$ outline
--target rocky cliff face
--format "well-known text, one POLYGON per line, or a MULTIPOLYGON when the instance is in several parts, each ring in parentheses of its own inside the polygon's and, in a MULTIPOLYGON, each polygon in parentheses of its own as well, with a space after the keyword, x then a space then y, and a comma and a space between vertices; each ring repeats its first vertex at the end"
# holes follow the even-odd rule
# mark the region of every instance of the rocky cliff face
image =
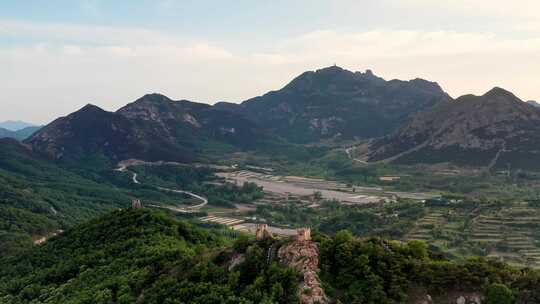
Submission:
POLYGON ((409 120, 415 114, 430 108, 437 104, 447 102, 452 99, 435 83, 420 79, 408 81, 393 80, 387 81, 374 75, 370 70, 356 73, 334 66, 315 71, 305 72, 296 78, 280 90, 270 92, 262 96, 250 99, 237 106, 223 103, 219 106, 229 111, 240 112, 264 127, 293 142, 303 143, 332 138, 367 138, 386 135, 409 120))
POLYGON ((318 276, 319 268, 319 252, 317 244, 311 241, 294 241, 280 248, 278 252, 278 257, 281 263, 297 270, 301 276, 301 281, 299 289, 299 295, 300 303, 303 304, 328 303, 328 300, 323 290, 318 276))
POLYGON ((500 88, 496 88, 481 96, 467 95, 447 104, 441 104, 430 111, 420 114, 409 123, 393 134, 373 142, 369 156, 370 161, 390 160, 405 163, 432 163, 449 162, 468 165, 494 167, 505 167, 509 164, 516 167, 525 167, 530 165, 524 162, 525 158, 530 158, 537 163, 540 159, 540 110, 520 100, 511 93, 500 88))

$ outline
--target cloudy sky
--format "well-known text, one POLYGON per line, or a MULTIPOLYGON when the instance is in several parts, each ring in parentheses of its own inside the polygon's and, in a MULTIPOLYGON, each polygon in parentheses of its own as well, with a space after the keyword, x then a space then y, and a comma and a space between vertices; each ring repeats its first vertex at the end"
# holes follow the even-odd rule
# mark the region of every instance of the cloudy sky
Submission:
POLYGON ((281 87, 301 72, 336 64, 352 71, 371 69, 378 75, 388 79, 410 79, 419 77, 438 82, 453 97, 468 93, 481 94, 495 86, 504 87, 525 100, 540 98, 540 0, 293 0, 161 0, 115 0, 48 0, 6 0, 0 2, 0 120, 20 119, 44 124, 58 116, 67 114, 90 102, 111 111, 147 93, 160 92, 174 99, 186 99, 213 104, 218 101, 238 102, 281 87))

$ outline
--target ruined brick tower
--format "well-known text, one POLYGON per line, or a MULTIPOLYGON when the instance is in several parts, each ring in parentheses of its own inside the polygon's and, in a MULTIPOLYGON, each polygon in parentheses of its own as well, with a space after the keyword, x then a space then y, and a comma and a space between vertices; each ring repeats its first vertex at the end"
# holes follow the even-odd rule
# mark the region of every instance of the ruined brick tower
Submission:
POLYGON ((256 236, 256 240, 259 241, 271 238, 273 238, 273 237, 272 233, 268 230, 268 225, 266 224, 259 224, 258 226, 257 224, 256 236))
POLYGON ((140 200, 139 199, 136 199, 132 200, 132 203, 131 208, 134 209, 138 209, 142 208, 142 204, 140 200))
POLYGON ((301 229, 297 229, 297 232, 296 241, 300 242, 309 241, 311 240, 311 229, 309 228, 299 228, 301 229))

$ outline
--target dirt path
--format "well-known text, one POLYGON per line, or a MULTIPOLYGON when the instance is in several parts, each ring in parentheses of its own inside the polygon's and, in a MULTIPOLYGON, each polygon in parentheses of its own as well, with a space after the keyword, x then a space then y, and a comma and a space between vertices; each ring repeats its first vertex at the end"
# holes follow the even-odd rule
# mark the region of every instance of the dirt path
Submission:
POLYGON ((499 159, 501 154, 504 152, 506 152, 506 142, 504 142, 502 148, 498 151, 494 157, 490 162, 490 163, 487 168, 487 170, 491 170, 496 164, 499 159))
POLYGON ((359 162, 363 164, 367 164, 369 163, 361 159, 355 158, 352 155, 352 151, 356 149, 356 147, 352 146, 353 147, 345 148, 345 150, 344 150, 348 158, 353 161, 359 162))

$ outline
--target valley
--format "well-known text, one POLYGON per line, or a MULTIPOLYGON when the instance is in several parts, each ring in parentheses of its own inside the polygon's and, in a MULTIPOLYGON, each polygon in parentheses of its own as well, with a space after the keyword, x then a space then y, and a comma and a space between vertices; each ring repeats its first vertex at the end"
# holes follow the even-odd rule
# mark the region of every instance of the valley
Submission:
MULTIPOLYGON (((251 183, 260 187, 264 194, 254 201, 240 202, 230 206, 219 208, 209 205, 191 205, 187 202, 173 205, 150 205, 146 207, 166 209, 182 217, 186 213, 199 213, 192 219, 204 223, 213 223, 233 231, 254 234, 259 223, 269 224, 269 230, 276 235, 286 236, 295 235, 295 228, 308 226, 325 233, 335 234, 341 229, 351 230, 359 237, 383 237, 395 239, 405 242, 415 240, 427 242, 431 249, 455 260, 463 260, 473 255, 504 262, 520 267, 540 268, 540 226, 535 222, 540 215, 540 206, 537 202, 491 201, 430 193, 403 192, 388 190, 388 186, 372 187, 353 186, 334 181, 294 176, 279 176, 270 168, 247 166, 260 172, 228 166, 197 164, 198 168, 214 168, 215 179, 210 184, 223 186, 251 183)), ((190 168, 185 164, 177 164, 133 162, 135 170, 141 171, 140 166, 148 166, 156 173, 169 170, 173 177, 174 168, 190 168)))
MULTIPOLYGON (((8 263, 14 256, 39 254, 51 249, 70 252, 63 239, 84 243, 84 233, 72 231, 91 229, 97 240, 107 238, 108 244, 135 244, 134 235, 144 238, 138 251, 181 267, 212 267, 201 271, 213 276, 219 268, 227 282, 214 281, 215 288, 227 291, 233 304, 239 299, 287 299, 281 289, 304 300, 310 298, 296 289, 304 284, 291 266, 275 262, 282 247, 298 260, 320 258, 320 268, 311 264, 307 277, 321 300, 326 292, 332 299, 364 303, 383 297, 390 303, 404 303, 405 299, 426 299, 430 293, 440 299, 456 298, 464 294, 473 299, 497 282, 506 282, 516 294, 526 297, 529 289, 519 282, 498 277, 502 272, 506 278, 520 271, 528 283, 540 270, 540 170, 538 166, 538 128, 540 109, 497 87, 481 96, 467 95, 454 100, 436 83, 420 79, 407 81, 382 79, 371 72, 351 72, 335 66, 301 74, 283 88, 236 104, 222 102, 211 105, 184 100, 174 100, 158 93, 147 94, 112 113, 91 104, 50 123, 23 140, 0 139, 0 263, 8 263), (358 273, 340 264, 342 243, 366 253, 349 261, 363 271, 358 273), (491 284, 479 283, 476 272, 468 268, 471 264, 489 269, 491 284), (115 234, 113 239, 103 236, 117 220, 125 223, 127 236, 115 234), (313 232, 314 240, 301 246, 295 243, 299 230, 313 232), (471 289, 454 282, 455 268, 476 285, 471 289), (383 256, 400 271, 389 272, 376 259, 383 256), (130 220, 145 222, 149 235, 142 234, 130 220), (363 287, 341 277, 358 277, 372 285, 363 287), (282 284, 275 283, 269 273, 289 279, 282 284), (431 282, 436 271, 438 278, 447 278, 440 285, 431 282), (263 226, 267 238, 253 240, 263 226), (224 262, 230 260, 242 267, 236 270, 224 262), (449 285, 452 296, 440 292, 449 285), (383 284, 400 286, 398 292, 383 284), (190 256, 186 262, 175 254, 190 256), (265 290, 264 294, 252 293, 255 289, 265 290), (162 229, 169 230, 167 238, 161 233, 162 229), (143 247, 150 242, 156 248, 143 247)), ((0 285, 0 295, 14 296, 14 302, 42 294, 39 284, 48 284, 28 273, 17 282, 0 285), (36 281, 35 291, 22 286, 31 278, 36 281)), ((84 277, 86 266, 58 264, 53 268, 72 269, 57 280, 64 289, 72 279, 84 277)), ((200 287, 194 278, 178 278, 158 284, 186 284, 200 287)), ((136 254, 112 248, 114 255, 107 261, 122 264, 120 256, 136 254)), ((124 286, 127 303, 143 294, 124 286)), ((159 297, 164 291, 141 283, 150 296, 159 297)), ((165 278, 179 269, 154 270, 165 278)), ((91 299, 72 288, 70 296, 91 299)), ((11 276, 15 268, 8 267, 0 275, 11 276)), ((109 268, 111 278, 120 274, 109 268)), ((104 294, 106 300, 119 296, 104 294)), ((38 267, 33 271, 50 273, 38 267)))
POLYGON ((368 1, 193 1, 167 0, 151 1, 57 0, 53 1, 0 1, 0 228, 0 304, 540 304, 540 21, 538 0, 497 1, 479 0, 456 1, 398 0, 368 1))

